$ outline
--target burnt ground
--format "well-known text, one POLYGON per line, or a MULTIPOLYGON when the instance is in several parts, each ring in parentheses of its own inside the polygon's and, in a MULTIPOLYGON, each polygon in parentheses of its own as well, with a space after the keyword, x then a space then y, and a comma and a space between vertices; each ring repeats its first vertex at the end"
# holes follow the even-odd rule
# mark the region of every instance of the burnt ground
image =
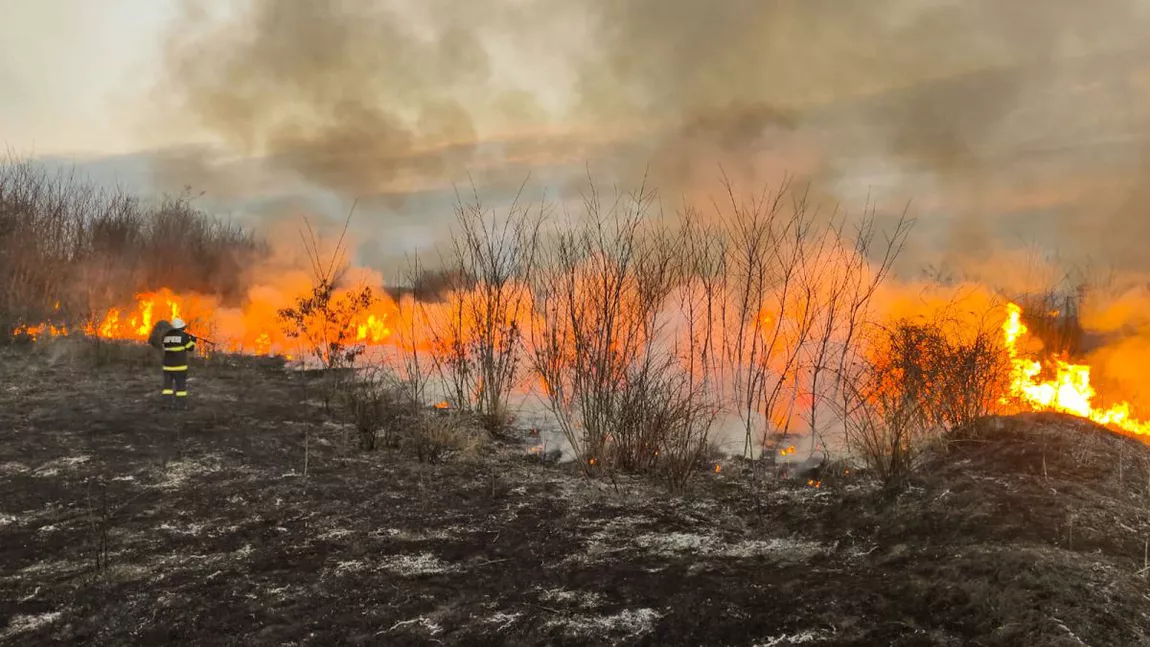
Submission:
POLYGON ((645 481, 589 482, 568 466, 533 463, 513 441, 493 442, 480 459, 455 458, 427 465, 397 451, 360 453, 314 403, 303 375, 227 360, 194 367, 190 411, 169 413, 157 407, 158 376, 151 364, 118 357, 99 367, 71 352, 0 350, 0 643, 6 644, 571 645, 1150 645, 1150 460, 1145 446, 1074 419, 1040 415, 992 420, 931 455, 912 488, 886 496, 860 475, 827 474, 821 489, 777 477, 752 486, 745 465, 730 461, 720 474, 704 473, 686 495, 673 495, 645 481))

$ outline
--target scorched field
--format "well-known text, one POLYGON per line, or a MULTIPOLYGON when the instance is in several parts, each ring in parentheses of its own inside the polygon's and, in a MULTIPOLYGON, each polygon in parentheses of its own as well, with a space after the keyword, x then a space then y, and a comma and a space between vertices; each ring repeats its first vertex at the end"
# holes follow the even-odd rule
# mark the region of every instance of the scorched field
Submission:
POLYGON ((0 610, 3 644, 751 645, 1135 645, 1150 641, 1146 550, 1150 536, 1150 451, 1141 443, 1062 414, 1023 414, 952 431, 945 450, 929 453, 906 489, 883 492, 864 471, 797 474, 721 458, 718 471, 704 465, 690 490, 675 494, 646 478, 587 478, 573 465, 529 454, 530 432, 512 429, 428 456, 399 442, 395 449, 361 453, 347 438, 356 432, 324 411, 313 375, 252 358, 215 357, 194 364, 189 411, 160 410, 152 348, 61 342, 4 351, 0 365, 0 610))

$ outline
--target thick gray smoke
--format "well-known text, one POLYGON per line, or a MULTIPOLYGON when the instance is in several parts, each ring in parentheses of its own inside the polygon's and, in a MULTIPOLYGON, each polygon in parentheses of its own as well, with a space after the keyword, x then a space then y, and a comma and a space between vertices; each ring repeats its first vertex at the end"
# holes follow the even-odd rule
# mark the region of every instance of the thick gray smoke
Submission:
MULTIPOLYGON (((1145 180, 1150 72, 1150 3, 1138 0, 970 0, 875 0, 867 3, 826 0, 474 0, 470 1, 250 0, 219 16, 191 3, 171 31, 164 89, 166 113, 199 125, 231 152, 260 157, 265 165, 344 196, 375 197, 384 213, 469 180, 491 187, 514 185, 530 170, 543 183, 579 176, 585 163, 610 180, 629 184, 648 172, 665 197, 714 195, 719 164, 742 184, 777 180, 784 172, 810 179, 827 196, 857 206, 868 194, 895 210, 910 198, 921 221, 920 245, 951 250, 956 264, 1026 241, 1106 259, 1129 268, 1150 269, 1137 241, 1150 234, 1145 180)), ((181 173, 212 167, 209 153, 174 157, 181 173)))

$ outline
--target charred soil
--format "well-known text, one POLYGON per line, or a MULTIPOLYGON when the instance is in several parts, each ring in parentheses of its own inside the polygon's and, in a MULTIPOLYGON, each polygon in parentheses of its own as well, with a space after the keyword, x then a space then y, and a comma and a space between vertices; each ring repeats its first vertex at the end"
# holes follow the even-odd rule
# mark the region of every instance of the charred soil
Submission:
POLYGON ((397 451, 358 452, 350 429, 325 415, 306 376, 233 358, 193 366, 189 411, 169 412, 158 406, 159 375, 148 357, 93 364, 88 357, 8 349, 0 357, 0 644, 75 644, 698 645, 1150 645, 1150 453, 1145 445, 1072 418, 1043 414, 991 420, 955 435, 930 456, 909 487, 890 494, 856 473, 827 472, 819 489, 734 460, 720 473, 701 473, 690 493, 672 495, 646 480, 586 480, 570 465, 543 465, 512 438, 492 442, 480 459, 452 458, 430 465, 397 451))

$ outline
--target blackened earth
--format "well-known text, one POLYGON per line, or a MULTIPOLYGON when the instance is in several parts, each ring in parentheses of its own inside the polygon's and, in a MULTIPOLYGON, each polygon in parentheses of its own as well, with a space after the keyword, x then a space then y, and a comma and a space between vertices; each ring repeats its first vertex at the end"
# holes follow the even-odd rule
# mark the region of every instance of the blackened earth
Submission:
POLYGON ((827 473, 820 488, 777 476, 753 479, 748 464, 725 461, 721 473, 701 472, 689 493, 677 495, 646 479, 587 480, 569 465, 541 465, 514 439, 494 440, 479 460, 457 457, 427 465, 400 451, 358 452, 346 428, 324 414, 306 377, 247 361, 223 359, 193 366, 189 411, 161 411, 154 358, 101 354, 99 366, 88 353, 11 349, 0 351, 0 644, 487 645, 1150 645, 1150 459, 1144 445, 1071 418, 1043 414, 991 420, 933 452, 909 489, 886 495, 864 475, 827 473))

